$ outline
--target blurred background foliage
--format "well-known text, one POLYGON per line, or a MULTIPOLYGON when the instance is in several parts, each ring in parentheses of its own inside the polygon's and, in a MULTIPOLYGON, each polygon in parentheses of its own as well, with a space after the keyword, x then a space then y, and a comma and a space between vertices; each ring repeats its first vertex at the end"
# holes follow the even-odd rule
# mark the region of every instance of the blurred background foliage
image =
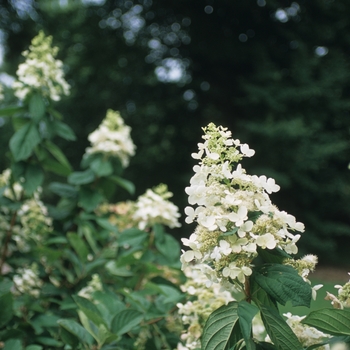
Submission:
MULTIPOLYGON (((348 250, 350 243, 350 191, 349 150, 350 114, 350 3, 345 0, 300 0, 295 2, 279 0, 198 0, 10 0, 0 2, 0 19, 3 62, 0 68, 2 81, 8 81, 22 61, 21 52, 29 47, 31 39, 42 29, 54 38, 54 44, 60 48, 59 58, 65 62, 66 76, 72 87, 71 95, 57 106, 81 141, 73 149, 68 142, 59 144, 76 168, 88 144, 87 135, 98 127, 108 108, 120 111, 126 123, 132 127, 132 136, 137 148, 137 152, 124 176, 136 184, 136 196, 161 182, 166 183, 174 194, 174 202, 181 208, 186 207, 187 199, 184 188, 188 185, 194 163, 190 156, 201 140, 201 128, 211 121, 229 127, 233 135, 256 150, 256 155, 243 164, 249 173, 274 177, 282 190, 271 198, 280 208, 292 214, 307 226, 300 243, 300 253, 314 253, 320 256, 320 264, 340 264, 349 266, 348 250)), ((173 233, 179 237, 189 236, 193 227, 185 224, 173 233)), ((6 168, 6 155, 0 154, 1 168, 6 168)), ((1 119, 2 134, 6 135, 6 119, 1 119)), ((4 136, 0 141, 3 148, 8 140, 4 136)), ((116 201, 125 198, 120 194, 116 201)))

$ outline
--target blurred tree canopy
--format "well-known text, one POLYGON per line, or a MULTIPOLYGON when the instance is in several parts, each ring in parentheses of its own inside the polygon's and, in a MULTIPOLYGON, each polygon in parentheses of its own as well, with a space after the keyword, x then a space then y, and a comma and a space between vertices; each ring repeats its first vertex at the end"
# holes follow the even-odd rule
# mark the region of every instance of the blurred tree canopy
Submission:
MULTIPOLYGON (((28 47, 32 38, 42 29, 54 38, 54 44, 60 48, 59 57, 66 64, 66 76, 72 87, 72 94, 59 104, 59 108, 80 139, 79 147, 72 149, 68 143, 60 145, 75 165, 88 145, 87 137, 100 123, 108 108, 119 110, 132 131, 137 153, 126 172, 126 176, 137 184, 137 194, 161 182, 167 183, 174 194, 174 201, 181 209, 186 206, 187 198, 183 189, 188 185, 194 163, 190 156, 200 142, 201 128, 211 121, 228 127, 233 133, 233 137, 247 143, 256 151, 256 155, 244 164, 249 173, 274 177, 282 190, 272 197, 280 208, 292 214, 307 226, 301 240, 301 253, 309 252, 319 255, 320 263, 349 264, 347 257, 350 240, 350 193, 349 150, 350 114, 350 2, 343 0, 301 0, 296 2, 277 0, 247 0, 243 1, 221 0, 190 1, 180 0, 11 0, 0 4, 1 39, 6 51, 1 70, 13 76, 21 59, 20 53, 28 47)), ((190 234, 192 227, 184 225, 180 231, 190 234)), ((0 155, 2 168, 6 167, 5 155, 0 155)), ((2 129, 6 130, 7 125, 4 119, 2 129)), ((0 144, 8 142, 4 137, 0 144)))

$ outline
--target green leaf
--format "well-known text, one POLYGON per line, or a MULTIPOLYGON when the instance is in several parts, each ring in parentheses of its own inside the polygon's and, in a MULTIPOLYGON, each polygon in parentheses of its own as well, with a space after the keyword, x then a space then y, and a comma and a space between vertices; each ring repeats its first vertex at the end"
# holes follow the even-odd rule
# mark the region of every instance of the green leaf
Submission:
POLYGON ((163 256, 167 258, 168 261, 173 262, 175 261, 178 262, 178 258, 180 255, 180 245, 176 239, 170 235, 166 233, 164 233, 162 229, 159 229, 160 225, 155 225, 154 229, 155 235, 155 245, 159 252, 163 254, 163 256))
POLYGON ((118 176, 114 176, 109 178, 112 180, 121 187, 125 189, 129 194, 133 195, 135 191, 135 187, 133 183, 129 181, 118 176))
POLYGON ((76 198, 77 196, 78 191, 77 190, 74 186, 63 183, 56 182, 52 182, 48 187, 50 191, 62 197, 71 198, 76 198))
POLYGON ((283 305, 290 300, 293 306, 305 306, 310 307, 312 292, 311 286, 301 278, 293 267, 287 265, 275 264, 265 264, 254 273, 254 279, 270 296, 283 305))
POLYGON ((46 158, 41 161, 41 164, 43 168, 43 169, 49 172, 51 172, 58 175, 66 177, 67 176, 71 173, 71 170, 62 166, 62 164, 58 162, 53 159, 47 158, 46 158))
POLYGON ((12 115, 20 112, 24 112, 26 110, 25 107, 11 106, 7 107, 3 109, 0 109, 0 115, 1 117, 8 116, 12 116, 12 115))
POLYGON ((43 347, 39 345, 30 345, 26 347, 25 350, 43 350, 43 347))
POLYGON ((135 228, 131 228, 123 231, 120 236, 118 242, 120 246, 124 246, 126 245, 130 247, 140 246, 141 245, 146 241, 149 236, 149 234, 145 232, 135 228))
POLYGON ((127 267, 125 266, 118 266, 118 265, 117 261, 112 261, 114 260, 107 262, 106 266, 105 266, 108 272, 113 275, 123 277, 129 277, 134 275, 134 272, 127 267))
POLYGON ((99 226, 107 230, 112 232, 117 233, 119 232, 117 227, 111 223, 108 219, 102 218, 96 218, 96 221, 99 226))
POLYGON ((69 173, 72 171, 72 168, 68 160, 59 147, 58 147, 53 143, 48 140, 46 140, 45 145, 46 148, 50 153, 62 166, 65 170, 66 171, 69 173))
POLYGON ((225 237, 226 236, 230 236, 236 233, 237 232, 238 232, 239 227, 235 227, 234 229, 226 232, 221 235, 221 236, 225 237))
POLYGON ((304 349, 294 333, 277 311, 274 309, 261 306, 260 309, 261 313, 261 317, 267 332, 275 346, 279 350, 299 350, 304 349))
POLYGON ((112 164, 107 160, 109 159, 104 159, 103 156, 99 156, 101 157, 96 158, 90 163, 90 167, 93 171, 98 177, 108 176, 112 174, 113 173, 113 169, 112 164))
POLYGON ((0 283, 0 296, 1 296, 10 292, 13 286, 13 284, 12 280, 8 279, 9 278, 4 278, 0 283))
POLYGON ((68 177, 68 183, 75 185, 79 185, 86 184, 93 182, 95 178, 95 176, 92 170, 91 169, 87 169, 87 170, 79 172, 75 172, 71 173, 68 177))
POLYGON ((260 307, 261 305, 276 309, 277 311, 277 302, 263 289, 260 286, 255 280, 255 273, 253 273, 253 274, 250 278, 250 285, 251 297, 255 304, 260 307))
POLYGON ((46 109, 44 100, 40 94, 37 93, 32 95, 29 101, 29 112, 32 118, 35 122, 39 122, 43 117, 45 114, 45 109, 46 109))
POLYGON ((81 187, 79 192, 78 199, 78 205, 84 209, 88 212, 90 212, 94 210, 97 206, 99 204, 104 200, 104 196, 96 190, 93 190, 87 187, 81 187))
POLYGON ((330 309, 327 308, 311 312, 302 322, 303 323, 316 328, 326 333, 337 336, 350 335, 350 310, 330 309))
POLYGON ((111 324, 114 317, 118 313, 126 308, 125 304, 119 300, 118 296, 114 293, 108 290, 103 291, 97 291, 93 293, 93 298, 96 303, 96 306, 107 323, 108 327, 111 328, 111 324))
POLYGON ((252 327, 252 323, 254 316, 258 313, 259 309, 255 306, 245 301, 242 301, 238 303, 237 315, 238 314, 241 331, 245 341, 247 350, 251 350, 255 348, 255 347, 251 341, 252 327))
POLYGON ((282 264, 282 262, 286 259, 291 258, 291 256, 286 253, 286 252, 279 248, 276 248, 272 250, 268 249, 262 249, 258 247, 257 251, 259 255, 263 260, 266 263, 273 263, 282 264))
POLYGON ((204 327, 202 334, 202 350, 224 350, 229 342, 231 334, 235 325, 238 320, 238 316, 237 312, 238 302, 231 302, 226 305, 222 306, 213 312, 209 317, 204 327))
POLYGON ((172 303, 174 304, 183 298, 183 294, 177 289, 171 286, 159 284, 157 286, 160 290, 164 296, 164 298, 162 298, 162 302, 165 303, 172 303))
POLYGON ((121 335, 128 332, 140 324, 143 319, 143 315, 144 314, 139 311, 130 309, 125 309, 116 314, 112 322, 112 332, 116 334, 121 335))
POLYGON ((56 120, 55 119, 52 123, 56 134, 66 140, 71 141, 75 141, 76 139, 76 137, 73 130, 66 124, 60 121, 56 120))
POLYGON ((11 319, 13 315, 13 301, 12 294, 9 292, 0 296, 0 311, 1 309, 0 316, 0 328, 6 325, 11 319))
POLYGON ((89 253, 88 247, 86 245, 83 239, 75 233, 71 232, 69 232, 68 234, 67 232, 67 237, 71 245, 74 249, 78 255, 81 260, 85 262, 87 261, 87 257, 89 253))
POLYGON ((87 221, 82 221, 78 226, 78 232, 80 235, 84 235, 84 236, 94 253, 97 254, 99 251, 95 238, 97 236, 96 232, 97 233, 93 225, 91 225, 91 223, 86 220, 87 221))
MULTIPOLYGON (((65 330, 72 334, 79 340, 85 344, 89 344, 90 346, 93 342, 93 339, 87 331, 79 324, 76 321, 68 319, 62 319, 57 321, 60 326, 65 330)), ((73 345, 70 343, 69 343, 69 344, 73 345)))
POLYGON ((14 157, 15 161, 25 160, 31 155, 34 149, 41 141, 41 137, 36 125, 34 123, 28 122, 17 131, 14 134, 11 138, 9 144, 10 149, 14 157))
POLYGON ((33 164, 28 164, 28 165, 25 172, 25 181, 23 185, 24 188, 27 194, 30 196, 36 191, 38 187, 42 185, 44 178, 44 174, 40 166, 33 164))
POLYGON ((101 325, 107 326, 106 322, 105 321, 102 317, 99 311, 95 305, 87 299, 79 296, 73 296, 74 301, 76 302, 79 307, 80 310, 85 314, 87 318, 91 321, 97 326, 101 325))
POLYGON ((10 339, 5 342, 5 347, 4 345, 3 350, 14 350, 14 349, 18 350, 22 350, 23 348, 20 340, 16 339, 10 339))

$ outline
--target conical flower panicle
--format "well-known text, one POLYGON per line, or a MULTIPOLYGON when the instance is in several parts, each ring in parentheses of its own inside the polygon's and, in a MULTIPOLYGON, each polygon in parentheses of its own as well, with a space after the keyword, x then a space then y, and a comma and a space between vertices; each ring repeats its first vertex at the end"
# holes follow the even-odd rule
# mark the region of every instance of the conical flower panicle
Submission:
POLYGON ((191 249, 183 252, 181 259, 184 268, 189 265, 206 265, 207 277, 209 281, 215 282, 219 281, 223 285, 234 284, 243 285, 247 276, 252 274, 252 261, 258 256, 258 248, 269 249, 279 248, 290 254, 294 254, 298 251, 296 244, 300 237, 292 231, 304 232, 304 225, 296 220, 292 215, 278 209, 270 200, 269 194, 279 191, 280 187, 276 184, 274 179, 264 176, 248 175, 240 163, 243 158, 253 156, 255 152, 247 144, 243 144, 238 140, 232 139, 231 132, 222 126, 218 127, 211 123, 204 129, 203 142, 198 144, 198 153, 193 153, 192 157, 199 162, 193 169, 195 173, 190 180, 190 186, 185 189, 191 206, 185 207, 186 219, 187 223, 197 222, 197 227, 189 239, 183 237, 182 242, 191 249))

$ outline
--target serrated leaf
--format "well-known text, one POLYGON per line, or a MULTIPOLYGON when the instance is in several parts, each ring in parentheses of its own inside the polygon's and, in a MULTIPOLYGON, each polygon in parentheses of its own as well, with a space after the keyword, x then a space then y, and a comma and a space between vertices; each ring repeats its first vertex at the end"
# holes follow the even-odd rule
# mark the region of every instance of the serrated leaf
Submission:
POLYGON ((139 325, 143 319, 143 313, 139 311, 130 309, 125 309, 116 314, 112 322, 112 332, 118 335, 121 335, 126 333, 133 329, 135 327, 139 325))
POLYGON ((231 334, 235 325, 238 320, 238 316, 237 312, 238 304, 237 302, 231 302, 226 305, 222 306, 213 312, 209 317, 204 327, 202 334, 202 350, 224 350, 229 342, 231 334))
POLYGON ((255 280, 254 275, 255 277, 255 273, 254 272, 250 278, 250 284, 251 298, 254 302, 256 305, 260 307, 262 305, 267 307, 274 308, 277 310, 277 302, 269 295, 267 293, 263 288, 261 288, 255 280))
POLYGON ((345 309, 344 310, 336 309, 330 309, 326 308, 326 309, 317 310, 310 313, 302 322, 303 323, 316 328, 326 333, 337 336, 350 336, 350 311, 345 309))
POLYGON ((41 95, 36 93, 32 95, 29 101, 29 112, 32 118, 35 122, 39 122, 41 120, 45 113, 45 103, 41 95))
POLYGON ((29 122, 24 125, 17 131, 13 135, 10 140, 9 145, 11 151, 16 162, 17 161, 24 160, 28 158, 32 153, 34 149, 41 141, 40 134, 37 127, 34 123, 29 122))
POLYGON ((267 249, 263 249, 259 247, 257 250, 258 253, 265 263, 273 263, 282 264, 282 262, 286 259, 291 258, 291 256, 281 249, 279 248, 271 249, 273 250, 267 249))
POLYGON ((311 286, 301 278, 293 267, 287 265, 275 264, 266 264, 254 272, 254 280, 272 297, 284 306, 286 302, 291 301, 293 306, 303 306, 310 307, 312 292, 311 286))
POLYGON ((260 309, 261 313, 261 317, 267 332, 275 346, 279 350, 299 350, 303 349, 303 347, 294 333, 277 311, 274 309, 261 306, 260 309))
POLYGON ((91 345, 93 343, 93 339, 87 331, 79 324, 76 321, 68 319, 62 319, 57 321, 59 325, 67 331, 72 334, 79 339, 83 343, 91 345))
POLYGON ((252 327, 252 323, 254 316, 258 313, 259 309, 255 306, 245 301, 242 301, 238 303, 238 307, 237 312, 239 318, 239 322, 242 334, 246 344, 246 349, 248 350, 252 350, 256 347, 255 346, 253 342, 251 342, 252 327))

